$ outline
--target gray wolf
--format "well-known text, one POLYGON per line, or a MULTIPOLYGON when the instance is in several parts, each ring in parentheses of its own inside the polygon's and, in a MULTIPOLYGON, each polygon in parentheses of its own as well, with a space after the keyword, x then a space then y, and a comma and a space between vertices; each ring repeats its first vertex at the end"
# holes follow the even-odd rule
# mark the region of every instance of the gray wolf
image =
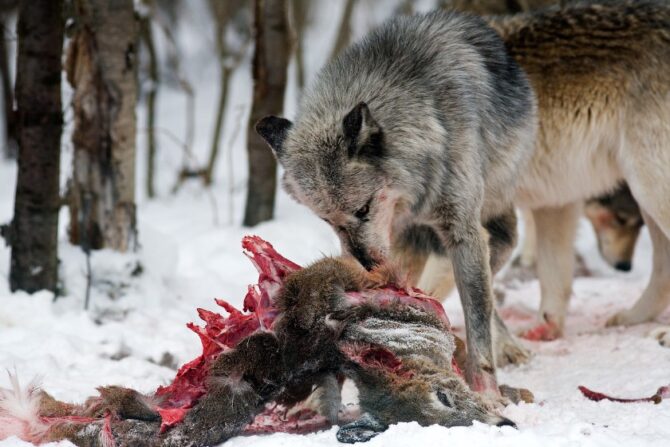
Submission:
POLYGON ((431 227, 448 252, 465 314, 468 358, 467 380, 474 389, 497 395, 494 353, 500 363, 525 360, 527 353, 514 341, 493 309, 491 277, 506 261, 516 241, 516 220, 512 202, 521 173, 531 156, 537 124, 535 98, 526 76, 506 50, 501 39, 481 18, 450 12, 435 12, 424 15, 393 18, 327 64, 304 94, 295 123, 274 116, 261 119, 255 129, 269 143, 284 170, 283 185, 287 192, 330 224, 341 239, 342 249, 369 269, 391 257, 392 240, 409 225, 419 224, 431 227))

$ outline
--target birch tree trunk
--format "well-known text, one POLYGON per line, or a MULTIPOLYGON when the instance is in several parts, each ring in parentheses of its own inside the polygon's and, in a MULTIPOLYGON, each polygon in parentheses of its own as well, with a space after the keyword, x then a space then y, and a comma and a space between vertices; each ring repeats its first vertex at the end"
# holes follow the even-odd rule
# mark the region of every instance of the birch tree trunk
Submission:
POLYGON ((135 110, 137 93, 136 72, 136 53, 138 30, 133 7, 133 0, 74 0, 76 31, 68 50, 67 73, 68 79, 74 90, 73 103, 75 128, 72 139, 74 148, 73 173, 69 191, 70 223, 70 240, 86 249, 110 248, 122 252, 136 248, 135 160, 136 117, 135 110))
POLYGON ((290 38, 286 0, 254 0, 254 11, 255 48, 253 62, 253 103, 247 131, 247 144, 249 163, 249 178, 245 214, 243 222, 245 226, 251 226, 273 218, 276 184, 276 161, 264 141, 254 130, 255 123, 263 117, 269 115, 278 115, 282 113, 286 83, 288 62, 290 54, 290 38))
POLYGON ((57 245, 58 215, 60 204, 59 186, 60 146, 62 127, 61 82, 63 35, 62 0, 34 0, 21 2, 18 23, 18 44, 16 89, 18 136, 18 169, 13 222, 2 232, 11 246, 10 289, 32 292, 43 289, 57 291, 57 245))

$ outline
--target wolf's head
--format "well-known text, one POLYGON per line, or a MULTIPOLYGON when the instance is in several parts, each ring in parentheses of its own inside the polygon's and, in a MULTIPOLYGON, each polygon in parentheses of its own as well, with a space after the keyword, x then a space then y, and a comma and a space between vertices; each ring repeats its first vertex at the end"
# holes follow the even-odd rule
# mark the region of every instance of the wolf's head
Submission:
POLYGON ((612 193, 587 201, 584 208, 586 217, 590 220, 596 233, 599 250, 602 256, 612 267, 622 271, 629 271, 632 267, 632 260, 637 239, 644 223, 639 206, 627 186, 623 185, 612 193))
POLYGON ((289 120, 272 116, 264 118, 257 123, 256 130, 270 146, 284 170, 283 186, 294 199, 307 206, 332 226, 340 238, 343 251, 353 256, 368 270, 383 260, 388 253, 394 214, 399 201, 399 194, 391 187, 392 181, 386 173, 384 167, 387 145, 385 132, 373 117, 366 103, 360 103, 342 117, 327 125, 328 119, 319 116, 319 123, 299 122, 294 126, 289 120))

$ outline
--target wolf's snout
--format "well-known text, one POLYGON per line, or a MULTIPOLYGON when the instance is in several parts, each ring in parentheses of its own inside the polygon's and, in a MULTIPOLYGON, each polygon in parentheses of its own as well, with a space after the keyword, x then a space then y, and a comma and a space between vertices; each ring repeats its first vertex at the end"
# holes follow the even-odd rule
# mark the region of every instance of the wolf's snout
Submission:
POLYGON ((366 251, 359 249, 352 250, 352 254, 363 267, 368 271, 373 270, 379 263, 373 259, 366 251))
POLYGON ((343 243, 343 250, 347 251, 352 256, 368 271, 370 271, 376 267, 380 262, 371 255, 369 250, 366 249, 364 244, 347 234, 346 236, 341 239, 343 243))
POLYGON ((621 271, 628 272, 632 269, 632 265, 630 261, 619 261, 615 263, 615 269, 621 271))

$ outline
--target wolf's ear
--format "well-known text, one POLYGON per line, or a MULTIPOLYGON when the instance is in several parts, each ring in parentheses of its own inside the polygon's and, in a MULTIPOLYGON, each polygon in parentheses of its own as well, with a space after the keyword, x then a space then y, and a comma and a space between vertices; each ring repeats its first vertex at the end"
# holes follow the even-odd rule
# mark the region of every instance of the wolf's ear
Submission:
POLYGON ((344 135, 348 145, 348 154, 350 158, 357 157, 379 157, 383 155, 383 133, 381 128, 372 116, 366 103, 361 102, 352 109, 344 118, 342 123, 344 135))
POLYGON ((292 122, 286 119, 274 116, 266 116, 257 122, 255 126, 256 131, 270 146, 277 157, 281 154, 283 144, 289 130, 292 126, 292 122))

